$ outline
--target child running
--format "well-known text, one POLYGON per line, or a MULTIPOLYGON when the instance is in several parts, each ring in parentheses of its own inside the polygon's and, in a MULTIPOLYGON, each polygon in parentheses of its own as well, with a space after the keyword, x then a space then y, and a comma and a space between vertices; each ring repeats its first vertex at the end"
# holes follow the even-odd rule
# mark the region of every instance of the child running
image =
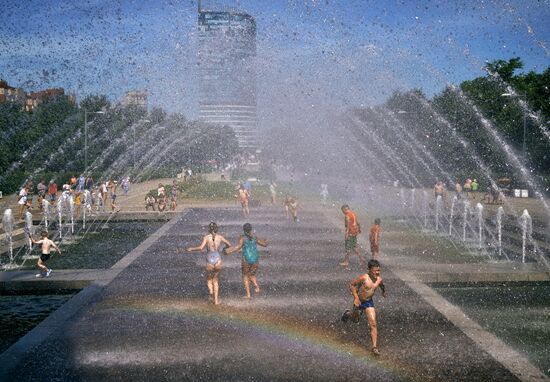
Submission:
POLYGON ((33 244, 41 244, 41 254, 37 262, 37 266, 40 271, 35 277, 42 277, 44 276, 49 277, 53 269, 48 268, 46 264, 50 257, 50 252, 53 247, 60 256, 61 252, 59 248, 53 241, 49 239, 47 231, 42 231, 41 236, 41 240, 35 241, 29 233, 29 237, 33 244))
POLYGON ((252 227, 250 223, 245 223, 243 226, 244 235, 241 235, 237 246, 227 249, 226 253, 228 254, 242 250, 242 264, 241 262, 242 277, 247 299, 251 299, 250 286, 250 281, 254 285, 255 293, 260 293, 260 288, 255 275, 259 264, 259 252, 257 248, 257 244, 265 248, 268 244, 267 240, 257 238, 253 233, 252 227))
POLYGON ((360 314, 366 313, 370 329, 370 334, 372 346, 372 352, 376 355, 380 355, 377 345, 377 324, 376 313, 373 300, 372 298, 377 288, 381 289, 383 298, 386 296, 384 285, 380 276, 380 264, 377 260, 371 259, 368 263, 368 272, 352 280, 349 287, 354 299, 353 304, 353 310, 346 310, 342 316, 342 321, 346 322, 350 319, 354 322, 358 322, 360 318, 360 314))
POLYGON ((196 247, 188 247, 187 252, 202 251, 206 246, 208 250, 206 257, 207 284, 209 292, 209 300, 216 305, 220 304, 219 293, 219 284, 218 280, 222 265, 221 257, 219 251, 220 246, 223 242, 226 246, 231 247, 231 243, 222 236, 217 234, 218 228, 217 224, 215 222, 211 222, 208 227, 208 234, 204 236, 201 244, 196 247))

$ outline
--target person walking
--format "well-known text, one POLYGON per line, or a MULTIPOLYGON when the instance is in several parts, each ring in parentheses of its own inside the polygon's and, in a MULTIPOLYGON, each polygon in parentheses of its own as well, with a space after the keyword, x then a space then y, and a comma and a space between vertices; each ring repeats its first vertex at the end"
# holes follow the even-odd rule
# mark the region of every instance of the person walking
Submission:
POLYGON ((345 217, 344 224, 345 222, 345 258, 339 263, 343 267, 348 267, 349 263, 350 256, 352 251, 356 254, 359 260, 360 266, 364 266, 365 262, 365 258, 360 254, 357 242, 357 236, 361 233, 360 224, 355 213, 354 213, 346 203, 341 208, 342 212, 345 217))

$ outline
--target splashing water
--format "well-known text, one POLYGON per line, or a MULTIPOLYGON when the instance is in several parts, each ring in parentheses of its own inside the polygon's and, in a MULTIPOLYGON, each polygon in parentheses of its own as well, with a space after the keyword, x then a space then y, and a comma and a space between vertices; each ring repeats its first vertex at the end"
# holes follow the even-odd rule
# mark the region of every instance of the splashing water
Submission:
POLYGON ((428 205, 429 207, 428 198, 428 194, 426 190, 424 190, 423 193, 424 198, 423 199, 423 213, 424 223, 424 227, 427 227, 428 211, 428 205))
POLYGON ((44 197, 43 202, 43 209, 44 225, 46 230, 48 229, 48 225, 49 213, 50 204, 44 197))
POLYGON ((74 199, 72 195, 68 193, 67 197, 69 205, 70 216, 71 222, 71 234, 74 234, 74 199))
POLYGON ((483 246, 483 211, 484 207, 481 203, 477 203, 476 207, 478 216, 478 239, 479 249, 481 250, 483 246))
POLYGON ((463 221, 463 239, 464 243, 466 240, 466 233, 467 223, 469 215, 470 207, 470 202, 467 200, 464 201, 463 221))
POLYGON ((453 223, 454 211, 455 205, 457 201, 457 196, 455 195, 452 200, 451 205, 450 213, 449 226, 449 236, 453 235, 452 234, 453 223))
POLYGON ((502 206, 498 206, 500 207, 497 210, 497 225, 498 243, 498 247, 499 257, 503 256, 502 255, 502 217, 504 213, 504 210, 502 206))
POLYGON ((7 241, 9 248, 10 263, 13 262, 13 242, 12 238, 13 232, 13 215, 12 210, 8 208, 4 212, 2 220, 3 229, 5 233, 5 240, 7 241))
POLYGON ((437 232, 439 229, 439 218, 441 207, 442 200, 442 196, 440 195, 438 195, 436 199, 435 210, 435 228, 437 232))
POLYGON ((411 190, 411 199, 410 208, 413 213, 413 216, 415 213, 415 196, 416 190, 417 189, 413 188, 411 190))
POLYGON ((25 231, 27 235, 27 239, 28 251, 31 252, 32 250, 32 243, 31 236, 33 233, 33 224, 32 215, 28 210, 25 214, 25 219, 24 217, 25 223, 25 231))
POLYGON ((526 208, 520 218, 520 221, 522 229, 522 263, 525 263, 526 251, 527 240, 532 241, 532 221, 531 217, 526 208))

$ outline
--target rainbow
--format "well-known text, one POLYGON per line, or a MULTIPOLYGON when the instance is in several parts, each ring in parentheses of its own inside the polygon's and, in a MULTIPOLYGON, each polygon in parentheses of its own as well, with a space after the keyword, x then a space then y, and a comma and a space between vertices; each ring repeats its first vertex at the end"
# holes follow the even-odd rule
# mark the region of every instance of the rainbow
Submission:
POLYGON ((337 358, 351 358, 363 364, 381 368, 396 377, 411 380, 417 379, 410 365, 393 360, 376 359, 366 348, 348 340, 340 338, 338 333, 308 321, 307 326, 299 322, 295 316, 274 315, 264 310, 258 311, 251 306, 246 308, 235 307, 227 304, 220 308, 198 299, 179 299, 138 298, 114 301, 112 300, 103 302, 114 309, 155 314, 175 314, 192 318, 206 319, 237 326, 247 329, 251 328, 287 341, 290 348, 298 342, 323 350, 337 358))

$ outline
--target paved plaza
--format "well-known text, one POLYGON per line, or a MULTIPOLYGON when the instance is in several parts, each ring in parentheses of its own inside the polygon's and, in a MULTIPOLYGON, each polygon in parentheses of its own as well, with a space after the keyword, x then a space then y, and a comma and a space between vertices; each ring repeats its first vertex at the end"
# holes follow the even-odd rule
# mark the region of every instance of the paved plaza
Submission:
POLYGON ((544 376, 527 362, 472 322, 460 318, 461 311, 446 302, 410 272, 398 267, 398 262, 382 250, 382 273, 388 292, 387 298, 375 295, 378 320, 380 357, 372 356, 367 321, 342 323, 340 319, 343 310, 351 306, 352 300, 347 286, 350 280, 362 272, 355 261, 348 270, 338 267, 343 248, 341 219, 316 209, 304 210, 297 224, 286 219, 280 208, 265 207, 252 211, 252 216, 245 221, 237 207, 189 208, 175 217, 112 268, 92 283, 7 351, 0 356, 0 380, 13 381, 167 380, 182 381, 399 381, 403 380, 436 381, 496 381, 545 380, 544 376), (217 221, 220 233, 236 244, 243 222, 249 221, 259 237, 268 238, 270 245, 262 254, 258 280, 263 290, 249 301, 245 300, 240 271, 240 257, 236 254, 225 257, 220 283, 222 305, 209 305, 204 270, 205 254, 184 252, 188 246, 198 245, 210 221, 217 221))

